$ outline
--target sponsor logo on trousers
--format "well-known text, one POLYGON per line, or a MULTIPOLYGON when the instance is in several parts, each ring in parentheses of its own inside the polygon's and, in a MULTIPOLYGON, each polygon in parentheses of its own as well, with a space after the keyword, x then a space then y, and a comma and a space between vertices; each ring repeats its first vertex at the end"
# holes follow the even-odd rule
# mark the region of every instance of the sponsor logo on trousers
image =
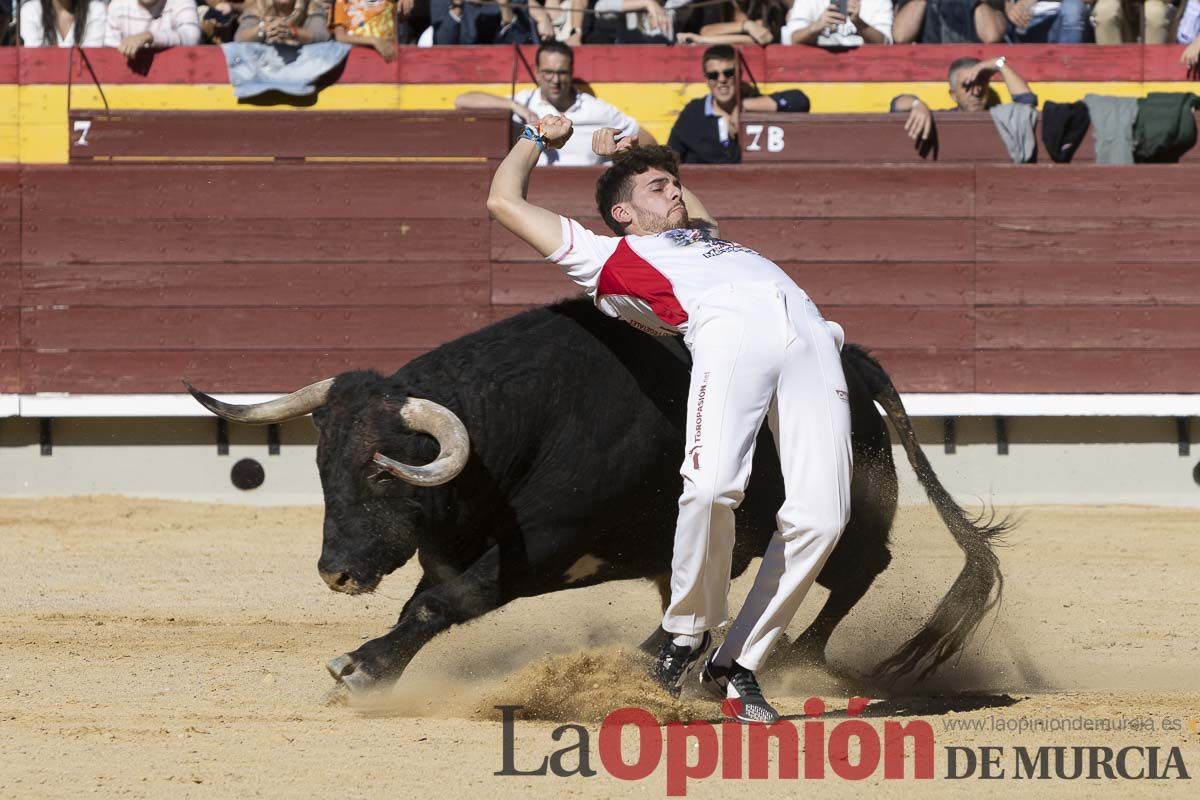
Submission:
POLYGON ((711 372, 705 372, 702 378, 701 386, 697 396, 696 414, 694 424, 693 446, 689 452, 692 457, 694 469, 700 470, 700 455, 703 425, 703 411, 711 372))

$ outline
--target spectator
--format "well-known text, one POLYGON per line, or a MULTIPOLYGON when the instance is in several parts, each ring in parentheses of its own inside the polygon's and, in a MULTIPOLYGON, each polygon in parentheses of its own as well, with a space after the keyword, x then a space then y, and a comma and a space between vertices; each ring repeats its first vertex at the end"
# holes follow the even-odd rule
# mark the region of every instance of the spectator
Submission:
POLYGON ((227 0, 206 0, 206 2, 198 4, 198 15, 200 20, 201 36, 201 42, 207 44, 217 44, 232 41, 244 3, 239 0, 235 2, 227 0))
POLYGON ((334 37, 338 42, 373 47, 385 61, 390 62, 396 58, 396 3, 392 0, 335 0, 332 25, 334 37))
POLYGON ((571 48, 557 40, 540 45, 535 57, 537 88, 520 92, 512 100, 481 92, 468 92, 456 98, 455 107, 459 109, 494 109, 511 111, 515 122, 522 124, 535 124, 544 116, 559 114, 567 117, 573 124, 574 136, 559 150, 549 149, 540 156, 538 165, 578 166, 597 165, 607 162, 591 150, 592 133, 601 128, 618 128, 624 137, 639 137, 640 144, 656 144, 655 138, 640 129, 638 122, 611 105, 585 92, 577 91, 573 82, 573 54, 571 48))
POLYGON ((1095 25, 1095 39, 1097 44, 1116 44, 1137 42, 1141 32, 1144 44, 1163 44, 1168 42, 1174 7, 1168 0, 1144 0, 1134 3, 1129 0, 1094 0, 1092 17, 1095 25), (1144 16, 1144 32, 1137 30, 1144 16), (1139 7, 1143 13, 1138 13, 1139 7))
POLYGON ((741 155, 738 140, 741 111, 768 112, 784 111, 805 112, 809 110, 809 100, 800 90, 791 90, 760 96, 756 88, 741 84, 741 98, 737 95, 741 79, 736 51, 730 45, 714 45, 705 51, 702 58, 702 66, 710 91, 706 97, 693 100, 686 105, 673 126, 668 143, 678 156, 681 163, 704 163, 717 164, 740 163, 741 155))
POLYGON ((536 43, 537 39, 527 5, 523 0, 498 0, 494 2, 480 3, 469 0, 431 0, 430 8, 433 45, 518 44, 536 43))
POLYGON ((1002 8, 1006 0, 900 0, 896 7, 892 32, 894 43, 954 44, 959 43, 998 43, 1004 40, 1007 22, 1002 8))
POLYGON ((70 47, 75 45, 77 32, 83 31, 78 45, 82 47, 104 47, 105 27, 107 8, 103 0, 25 0, 20 5, 20 36, 24 47, 70 47))
MULTIPOLYGON (((955 103, 954 111, 980 112, 1000 103, 998 95, 990 88, 990 81, 993 75, 1000 74, 1012 97, 1012 102, 1037 106, 1038 99, 1024 79, 1008 65, 1005 56, 984 61, 968 57, 958 59, 951 64, 948 75, 950 96, 955 103)), ((932 112, 926 104, 913 95, 901 95, 893 99, 890 111, 895 112, 909 112, 905 125, 906 132, 912 139, 927 140, 933 128, 932 112)))
POLYGON ((328 0, 246 0, 235 36, 235 41, 275 44, 300 45, 330 40, 328 0))
POLYGON ((755 44, 764 45, 780 41, 781 31, 786 21, 789 6, 782 0, 748 0, 743 7, 743 0, 736 0, 726 4, 702 6, 694 9, 688 20, 681 25, 680 16, 676 17, 676 32, 675 43, 680 44, 755 44), (680 28, 686 26, 696 30, 680 32, 680 28))
POLYGON ((656 0, 595 0, 591 14, 584 24, 583 42, 587 44, 671 44, 674 40, 674 12, 688 4, 689 0, 668 0, 661 4, 656 0))
POLYGON ((12 0, 0 0, 0 46, 7 46, 16 44, 16 28, 12 0))
POLYGON ((201 39, 197 8, 194 0, 111 0, 108 6, 104 46, 115 47, 129 59, 133 59, 145 49, 195 45, 201 39))
POLYGON ((1005 39, 1012 43, 1040 43, 1073 44, 1085 42, 1088 35, 1092 0, 1005 0, 1005 14, 1008 20, 1005 39))
POLYGON ((781 36, 783 45, 804 44, 825 47, 852 47, 867 44, 892 44, 893 10, 891 0, 844 0, 844 11, 827 0, 794 0, 781 36))
POLYGON ((1176 34, 1176 41, 1180 44, 1188 45, 1181 57, 1181 62, 1195 69, 1200 52, 1200 44, 1196 44, 1200 37, 1200 0, 1188 0, 1180 19, 1176 34))

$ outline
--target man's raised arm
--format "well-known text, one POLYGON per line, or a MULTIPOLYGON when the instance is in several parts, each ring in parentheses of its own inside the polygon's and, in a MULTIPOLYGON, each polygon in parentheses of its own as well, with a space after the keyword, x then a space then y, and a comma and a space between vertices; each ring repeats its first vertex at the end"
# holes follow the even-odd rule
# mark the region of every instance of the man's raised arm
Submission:
MULTIPOLYGON (((495 172, 487 202, 487 208, 491 215, 506 228, 530 245, 544 257, 553 253, 562 246, 562 230, 559 215, 528 202, 526 198, 530 175, 536 166, 542 148, 535 139, 521 138, 495 172)), ((544 146, 560 148, 569 138, 572 132, 571 122, 562 116, 548 116, 538 123, 544 146)))

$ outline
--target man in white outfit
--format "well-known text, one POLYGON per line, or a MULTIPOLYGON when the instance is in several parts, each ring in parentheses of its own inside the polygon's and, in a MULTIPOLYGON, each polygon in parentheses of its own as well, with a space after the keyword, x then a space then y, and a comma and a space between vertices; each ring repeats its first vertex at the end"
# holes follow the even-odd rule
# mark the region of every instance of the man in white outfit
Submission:
POLYGON ((849 517, 851 468, 850 413, 840 358, 841 328, 824 320, 811 300, 777 265, 747 247, 718 238, 717 226, 697 198, 680 184, 674 156, 666 147, 639 147, 610 128, 595 132, 592 145, 597 154, 617 156, 596 185, 600 214, 619 236, 601 236, 526 200, 529 177, 543 149, 561 147, 571 135, 571 122, 553 115, 528 128, 495 173, 488 201, 489 212, 502 224, 560 267, 590 295, 600 310, 655 335, 682 334, 693 357, 679 508, 672 564, 671 599, 661 625, 672 637, 659 654, 651 675, 674 695, 711 645, 711 630, 726 620, 736 510, 749 480, 757 433, 766 418, 776 439, 785 485, 785 500, 754 585, 719 649, 704 664, 700 683, 731 699, 738 720, 774 722, 779 715, 764 698, 755 677, 835 545, 849 517))

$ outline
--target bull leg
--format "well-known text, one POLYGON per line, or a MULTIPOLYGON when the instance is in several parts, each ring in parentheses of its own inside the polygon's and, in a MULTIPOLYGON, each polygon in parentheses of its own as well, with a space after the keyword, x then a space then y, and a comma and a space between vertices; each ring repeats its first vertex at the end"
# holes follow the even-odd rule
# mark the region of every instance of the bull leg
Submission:
POLYGON ((415 594, 405 607, 396 625, 386 634, 368 642, 352 652, 329 661, 328 668, 334 678, 354 693, 385 689, 394 684, 420 649, 438 634, 456 624, 462 624, 495 609, 510 598, 502 596, 500 585, 500 555, 498 547, 493 547, 459 575, 415 594))
POLYGON ((815 619, 795 641, 785 656, 785 660, 794 663, 798 662, 824 664, 826 648, 834 630, 866 593, 877 576, 884 571, 890 562, 890 554, 884 549, 880 557, 872 561, 861 561, 853 572, 831 576, 830 592, 825 604, 815 619))
MULTIPOLYGON (((666 641, 668 635, 659 625, 639 646, 639 650, 650 655, 656 655, 666 641)), ((661 610, 665 613, 666 609, 669 604, 671 595, 670 584, 670 573, 665 573, 649 579, 656 585, 660 598, 661 610)))

